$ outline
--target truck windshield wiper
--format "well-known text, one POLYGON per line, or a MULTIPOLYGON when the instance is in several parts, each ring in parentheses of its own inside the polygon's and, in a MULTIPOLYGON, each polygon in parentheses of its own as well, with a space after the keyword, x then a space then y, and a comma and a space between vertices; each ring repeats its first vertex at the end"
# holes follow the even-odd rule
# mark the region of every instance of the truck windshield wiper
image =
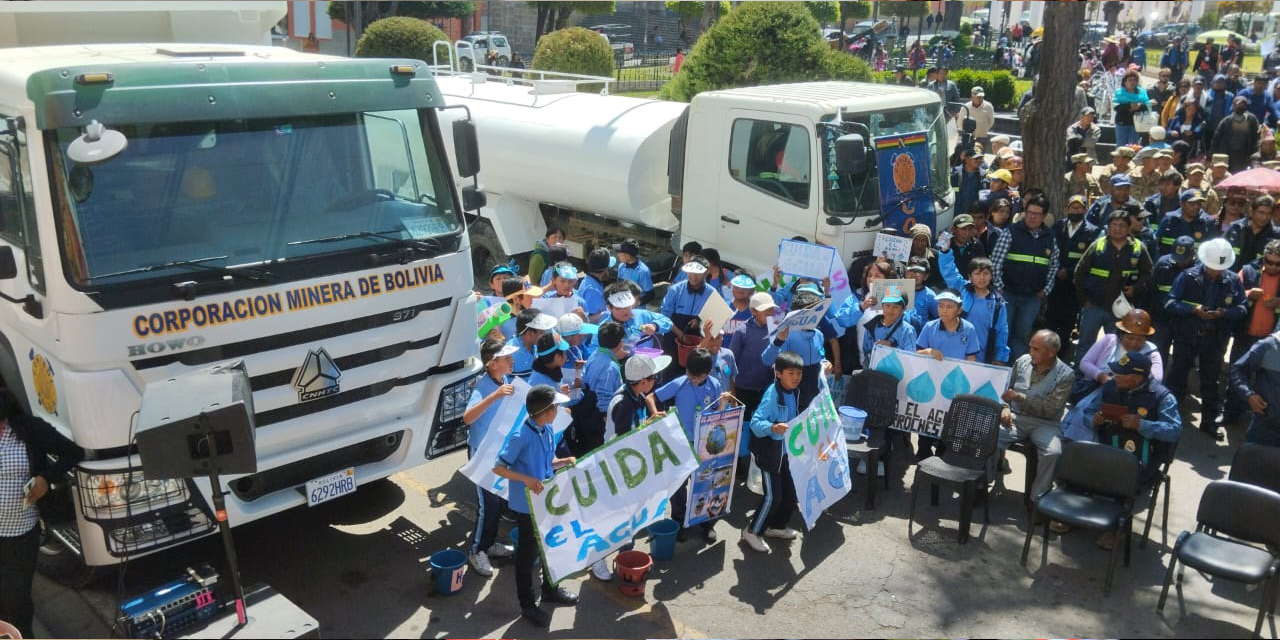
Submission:
POLYGON ((111 273, 90 276, 88 280, 98 280, 107 278, 140 273, 145 273, 172 268, 182 267, 219 274, 225 276, 243 278, 256 281, 265 280, 266 272, 249 273, 223 266, 205 264, 213 261, 227 259, 228 255, 221 255, 189 260, 174 261, 139 267, 111 273))
POLYGON ((369 231, 289 242, 287 246, 293 246, 322 243, 340 242, 355 239, 377 239, 389 241, 400 247, 416 249, 429 252, 436 252, 441 250, 441 246, 438 240, 431 238, 421 240, 415 239, 406 239, 391 234, 399 232, 395 229, 381 231, 369 231))

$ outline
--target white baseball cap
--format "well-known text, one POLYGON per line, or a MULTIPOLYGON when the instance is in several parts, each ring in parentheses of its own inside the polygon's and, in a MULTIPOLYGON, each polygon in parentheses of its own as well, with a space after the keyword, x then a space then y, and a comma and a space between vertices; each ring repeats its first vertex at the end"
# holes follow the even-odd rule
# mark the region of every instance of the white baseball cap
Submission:
POLYGON ((749 308, 753 311, 763 311, 776 308, 777 306, 771 295, 765 292, 757 292, 752 295, 749 301, 749 308))
POLYGON ((553 316, 549 314, 539 313, 534 319, 530 321, 527 327, 532 329, 544 331, 551 330, 557 326, 557 319, 553 316))
POLYGON ((649 377, 656 376, 670 365, 672 359, 668 356, 662 355, 655 358, 642 354, 635 354, 627 359, 624 369, 624 376, 627 382, 639 382, 649 377))
POLYGON ((586 323, 577 314, 569 313, 560 317, 557 326, 557 332, 563 337, 569 337, 583 333, 594 334, 598 331, 598 325, 586 323))
POLYGON ((636 303, 635 296, 628 290, 626 291, 620 291, 611 295, 607 301, 609 305, 615 308, 625 308, 634 306, 636 303))

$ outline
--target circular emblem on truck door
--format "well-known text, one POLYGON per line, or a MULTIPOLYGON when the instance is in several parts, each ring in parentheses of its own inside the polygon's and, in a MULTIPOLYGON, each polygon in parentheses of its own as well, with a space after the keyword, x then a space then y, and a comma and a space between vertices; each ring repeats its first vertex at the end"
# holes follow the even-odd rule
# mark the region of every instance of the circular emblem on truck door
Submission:
POLYGON ((36 354, 33 348, 28 355, 31 361, 33 385, 41 408, 47 413, 56 415, 57 403, 57 394, 53 370, 50 364, 44 356, 36 354))

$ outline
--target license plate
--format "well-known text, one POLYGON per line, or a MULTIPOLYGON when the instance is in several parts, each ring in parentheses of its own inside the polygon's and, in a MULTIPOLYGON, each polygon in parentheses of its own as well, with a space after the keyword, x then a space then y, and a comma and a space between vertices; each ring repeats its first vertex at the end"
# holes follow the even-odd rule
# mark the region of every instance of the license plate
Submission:
POLYGON ((353 467, 336 472, 306 482, 306 494, 308 506, 314 506, 356 491, 357 485, 353 467))

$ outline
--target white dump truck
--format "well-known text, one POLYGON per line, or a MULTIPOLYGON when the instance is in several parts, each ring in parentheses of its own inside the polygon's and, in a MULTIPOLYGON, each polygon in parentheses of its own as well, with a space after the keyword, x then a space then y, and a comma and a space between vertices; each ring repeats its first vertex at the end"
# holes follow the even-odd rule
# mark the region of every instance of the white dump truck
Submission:
POLYGON ((478 366, 471 268, 463 205, 452 175, 476 173, 475 138, 465 122, 451 126, 461 167, 450 167, 438 119, 445 102, 424 62, 412 60, 349 59, 309 55, 262 44, 285 10, 284 2, 0 2, 0 126, 0 378, 35 415, 48 420, 85 450, 86 458, 50 495, 40 565, 49 575, 82 582, 100 568, 215 532, 209 480, 148 480, 134 446, 135 422, 147 383, 241 360, 251 377, 258 472, 223 477, 232 526, 326 499, 333 489, 307 491, 308 482, 336 473, 355 476, 350 490, 465 445, 461 416, 478 366))
MULTIPOLYGON (((472 226, 473 254, 478 273, 487 270, 494 260, 530 251, 549 225, 564 227, 579 258, 592 248, 628 237, 638 238, 655 273, 672 264, 680 246, 689 240, 718 248, 725 263, 761 276, 770 273, 779 239, 800 236, 835 247, 846 267, 854 256, 870 254, 876 233, 884 228, 879 195, 879 172, 871 145, 882 136, 923 131, 928 147, 928 165, 914 170, 927 173, 937 220, 949 225, 952 203, 948 159, 956 134, 938 96, 931 91, 883 84, 821 82, 752 87, 699 93, 690 104, 575 91, 592 79, 525 70, 521 79, 457 72, 438 64, 437 81, 448 102, 467 106, 476 121, 484 168, 481 187, 488 197, 480 223, 472 226)), ((908 227, 916 221, 909 217, 898 224, 908 227)))

